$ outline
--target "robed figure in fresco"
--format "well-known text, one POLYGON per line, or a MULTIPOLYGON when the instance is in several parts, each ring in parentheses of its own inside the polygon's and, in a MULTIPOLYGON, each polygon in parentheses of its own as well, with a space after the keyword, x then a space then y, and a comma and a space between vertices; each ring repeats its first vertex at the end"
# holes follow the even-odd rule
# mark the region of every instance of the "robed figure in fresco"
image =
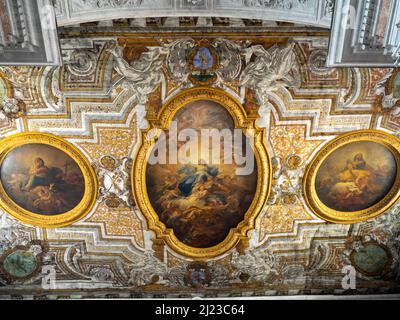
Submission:
POLYGON ((339 211, 353 211, 362 210, 372 205, 384 197, 390 187, 393 183, 393 179, 395 167, 390 162, 385 162, 372 166, 367 162, 365 153, 359 152, 352 157, 346 160, 345 165, 340 168, 340 163, 328 159, 329 165, 321 169, 317 176, 317 191, 321 199, 327 206, 339 211))
MULTIPOLYGON (((209 248, 222 242, 227 236, 232 228, 236 228, 243 219, 253 200, 257 184, 257 170, 256 166, 248 175, 237 175, 237 164, 224 162, 224 143, 221 139, 220 152, 217 159, 203 157, 204 154, 210 153, 214 150, 212 146, 196 155, 196 161, 185 163, 173 163, 148 165, 146 174, 148 195, 152 206, 162 222, 169 228, 173 230, 175 236, 182 242, 187 245, 198 248, 209 248)), ((195 101, 178 111, 173 120, 177 121, 178 131, 188 128, 192 128, 200 134, 201 129, 216 129, 221 130, 229 128, 233 137, 234 122, 227 110, 218 104, 210 101, 195 101)), ((241 154, 243 153, 245 137, 241 137, 243 143, 239 146, 241 154)))
POLYGON ((43 156, 35 156, 29 164, 29 148, 25 147, 25 152, 18 151, 18 156, 11 153, 6 159, 6 163, 3 167, 2 174, 2 180, 6 191, 13 200, 25 209, 32 212, 45 215, 52 215, 66 212, 74 208, 81 201, 84 191, 84 183, 82 174, 79 168, 73 160, 68 156, 60 151, 55 151, 56 155, 48 154, 49 150, 42 146, 38 147, 30 146, 38 154, 44 152, 43 156), (48 165, 45 159, 51 157, 52 161, 52 165, 48 165))

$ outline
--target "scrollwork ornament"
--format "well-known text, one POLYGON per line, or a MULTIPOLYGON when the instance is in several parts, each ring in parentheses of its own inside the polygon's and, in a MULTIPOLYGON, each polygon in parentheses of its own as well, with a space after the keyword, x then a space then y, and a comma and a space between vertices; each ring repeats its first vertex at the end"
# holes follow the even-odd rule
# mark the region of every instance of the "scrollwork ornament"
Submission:
POLYGON ((249 277, 248 281, 260 282, 265 283, 270 281, 272 277, 278 275, 278 271, 279 259, 271 252, 267 250, 256 250, 247 250, 244 255, 240 255, 236 251, 232 256, 231 265, 235 268, 237 277, 241 274, 245 274, 249 277))
POLYGON ((148 251, 143 257, 130 266, 130 271, 129 284, 137 286, 142 286, 147 285, 160 280, 160 278, 166 277, 168 273, 168 268, 166 264, 154 257, 153 253, 148 251))
POLYGON ((80 0, 80 3, 85 6, 91 7, 106 8, 110 7, 113 8, 124 7, 128 6, 137 7, 141 5, 143 1, 144 0, 80 0))
POLYGON ((14 98, 10 98, 6 97, 0 103, 0 121, 10 121, 13 119, 19 118, 20 117, 24 114, 25 110, 25 104, 20 100, 18 100, 14 98))
POLYGON ((129 173, 132 161, 128 158, 123 158, 121 161, 111 156, 107 155, 101 158, 99 163, 93 164, 97 174, 99 177, 100 185, 98 195, 98 201, 103 202, 110 208, 115 208, 121 205, 128 207, 133 207, 133 201, 130 186, 130 177, 129 173))

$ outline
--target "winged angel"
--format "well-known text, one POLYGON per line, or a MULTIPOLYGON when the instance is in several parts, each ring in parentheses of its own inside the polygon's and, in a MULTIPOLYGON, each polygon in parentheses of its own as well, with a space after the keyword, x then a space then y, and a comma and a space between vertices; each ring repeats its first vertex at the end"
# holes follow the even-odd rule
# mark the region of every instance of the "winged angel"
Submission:
POLYGON ((162 73, 161 69, 163 64, 163 57, 166 53, 164 48, 158 47, 149 47, 147 52, 143 53, 140 59, 130 64, 123 58, 123 53, 124 47, 118 47, 106 50, 114 56, 115 64, 115 69, 118 74, 122 76, 124 87, 132 91, 135 98, 139 104, 145 104, 147 100, 147 95, 154 91, 156 87, 162 80, 162 73))
MULTIPOLYGON (((299 81, 291 75, 291 71, 296 67, 294 50, 294 43, 284 48, 275 46, 267 50, 261 45, 252 46, 246 49, 224 40, 218 39, 213 43, 222 53, 220 66, 217 72, 220 79, 231 80, 239 75, 241 68, 241 61, 240 54, 244 54, 248 64, 240 76, 240 84, 253 90, 260 104, 266 106, 268 102, 268 95, 282 87, 294 87, 299 85, 299 81), (254 61, 250 62, 252 55, 256 56, 254 61)), ((168 68, 173 77, 185 83, 190 72, 184 55, 187 49, 194 46, 194 41, 190 39, 183 39, 161 47, 148 47, 148 51, 142 54, 140 59, 129 64, 123 57, 124 47, 117 47, 107 50, 114 56, 115 64, 115 69, 122 78, 123 86, 133 92, 134 96, 139 104, 144 104, 147 99, 147 95, 153 92, 162 79, 162 66, 166 59, 168 68)))
POLYGON ((253 90, 255 93, 258 100, 261 105, 267 105, 268 100, 268 95, 282 87, 294 87, 299 86, 299 80, 294 78, 290 73, 292 69, 297 67, 295 62, 294 43, 284 48, 274 46, 268 50, 265 50, 263 46, 259 45, 252 46, 244 50, 247 63, 254 54, 256 58, 254 62, 248 63, 240 78, 240 84, 253 90))

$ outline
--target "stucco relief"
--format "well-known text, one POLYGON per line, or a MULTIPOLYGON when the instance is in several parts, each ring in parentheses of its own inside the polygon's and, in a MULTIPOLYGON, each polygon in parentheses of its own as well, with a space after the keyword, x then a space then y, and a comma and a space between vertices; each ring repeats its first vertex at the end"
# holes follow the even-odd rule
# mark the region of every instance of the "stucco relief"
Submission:
POLYGON ((154 91, 162 79, 162 74, 161 70, 163 61, 162 55, 166 53, 161 47, 149 48, 148 52, 142 54, 141 59, 135 62, 131 65, 124 60, 123 55, 123 47, 116 47, 108 50, 114 57, 116 63, 114 67, 117 72, 122 78, 123 82, 127 89, 132 92, 135 99, 139 104, 145 104, 147 100, 147 96, 154 91))
POLYGON ((244 0, 244 6, 249 7, 260 7, 276 9, 276 8, 280 9, 284 9, 288 10, 301 8, 310 7, 310 4, 315 2, 312 0, 275 0, 271 1, 253 0, 244 0))
POLYGON ((232 18, 255 19, 277 20, 309 24, 329 28, 332 14, 330 10, 331 5, 324 0, 281 0, 271 1, 249 0, 146 0, 74 0, 70 3, 69 0, 57 0, 56 5, 58 24, 64 26, 79 23, 102 20, 104 16, 113 19, 120 19, 122 12, 118 12, 118 8, 131 8, 136 9, 122 13, 123 18, 144 18, 149 15, 153 17, 179 17, 190 13, 190 16, 208 16, 223 22, 223 17, 227 15, 232 18), (72 8, 66 12, 61 10, 68 7, 72 8))
MULTIPOLYGON (((216 50, 220 55, 215 81, 210 86, 226 89, 250 110, 258 109, 260 105, 256 92, 269 107, 260 109, 266 131, 267 143, 274 157, 274 197, 270 198, 269 209, 259 219, 249 250, 240 247, 210 261, 193 261, 166 249, 162 257, 141 213, 130 202, 126 184, 126 168, 137 147, 139 129, 147 127, 148 95, 134 90, 143 87, 145 92, 151 92, 154 106, 185 89, 198 86, 191 81, 185 50, 191 51, 204 38, 192 36, 169 39, 166 35, 162 42, 126 43, 130 46, 150 49, 148 54, 139 54, 129 61, 114 43, 123 43, 124 39, 95 40, 81 37, 79 42, 70 41, 71 47, 86 44, 82 51, 71 50, 71 65, 61 69, 31 68, 2 68, 15 87, 14 98, 22 99, 27 107, 23 126, 17 130, 31 130, 38 128, 47 132, 55 132, 80 148, 91 161, 99 166, 98 178, 105 177, 98 205, 88 217, 68 228, 46 231, 26 226, 0 213, 0 254, 21 245, 29 245, 34 238, 45 238, 50 250, 43 256, 42 266, 55 268, 58 273, 54 295, 66 295, 64 288, 83 296, 86 289, 95 297, 99 292, 119 297, 122 291, 135 297, 170 296, 182 291, 189 297, 193 294, 220 295, 233 291, 239 295, 270 294, 287 294, 289 288, 293 294, 316 293, 322 288, 329 293, 340 290, 341 268, 353 261, 359 264, 360 270, 368 271, 366 263, 370 253, 376 251, 381 259, 373 267, 386 272, 378 286, 375 276, 365 276, 371 287, 388 289, 392 279, 398 279, 398 229, 397 212, 385 214, 377 219, 349 227, 326 224, 312 215, 302 201, 300 189, 302 172, 315 151, 337 134, 361 127, 376 127, 391 131, 394 127, 385 127, 388 114, 376 111, 374 89, 377 73, 357 69, 327 70, 323 65, 328 39, 295 37, 294 49, 282 42, 276 46, 264 37, 241 36, 224 39, 208 39, 210 51, 216 50), (256 71, 258 67, 272 76, 262 83, 256 71), (280 65, 278 58, 284 54, 291 63, 280 65), (346 104, 341 105, 337 100, 343 89, 346 104), (103 48, 91 54, 92 43, 103 48), (60 106, 56 105, 55 91, 60 94, 60 106), (245 69, 246 83, 238 82, 245 69), (46 83, 45 90, 36 90, 41 82, 46 83), (72 81, 71 75, 79 76, 80 81, 72 81), (116 48, 116 56, 106 50, 116 48), (152 72, 146 76, 146 68, 152 72)), ((32 283, 19 283, 16 288, 28 296, 32 294, 32 283)), ((6 294, 3 286, 0 295, 6 294)))
POLYGON ((275 46, 266 51, 262 46, 252 46, 246 49, 246 59, 248 64, 242 73, 239 80, 241 85, 252 89, 255 93, 258 103, 262 106, 268 106, 268 95, 282 87, 290 87, 299 86, 299 78, 296 78, 297 72, 291 73, 292 69, 296 67, 295 55, 293 49, 296 44, 293 43, 283 49, 277 46, 275 46), (253 55, 256 57, 254 62, 249 62, 249 60, 253 55))
POLYGON ((91 8, 95 7, 99 8, 120 7, 129 7, 129 6, 133 7, 140 6, 143 1, 144 0, 74 0, 72 3, 73 6, 80 6, 84 8, 91 8))

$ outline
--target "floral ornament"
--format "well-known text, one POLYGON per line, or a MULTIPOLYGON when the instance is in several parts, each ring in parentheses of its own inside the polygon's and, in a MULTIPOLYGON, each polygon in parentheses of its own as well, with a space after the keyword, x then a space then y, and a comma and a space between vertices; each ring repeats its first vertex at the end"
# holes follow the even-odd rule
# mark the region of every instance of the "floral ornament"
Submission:
POLYGON ((143 257, 138 259, 135 263, 130 266, 130 273, 129 284, 136 286, 142 286, 157 282, 159 282, 162 278, 166 277, 168 273, 168 269, 167 265, 159 260, 154 256, 152 252, 145 252, 145 254, 143 257))
POLYGON ((279 259, 271 252, 267 250, 262 251, 258 250, 248 250, 244 255, 239 255, 238 251, 233 253, 231 263, 232 267, 236 269, 235 275, 239 278, 246 274, 247 281, 261 282, 265 283, 270 282, 273 277, 278 275, 277 266, 278 268, 279 259))
POLYGON ((282 202, 286 205, 293 205, 297 203, 297 199, 301 197, 302 164, 302 160, 300 156, 295 154, 290 154, 283 160, 278 156, 272 158, 272 189, 268 200, 268 204, 273 205, 282 202))
POLYGON ((98 8, 117 7, 133 6, 136 7, 141 5, 143 0, 80 0, 80 2, 84 5, 91 7, 92 6, 97 6, 98 8))
POLYGON ((25 104, 21 101, 14 98, 4 98, 0 105, 0 121, 8 121, 11 119, 19 118, 20 117, 24 114, 25 108, 25 104))
POLYGON ((185 0, 182 2, 188 6, 203 6, 205 4, 205 0, 185 0))
POLYGON ((22 224, 18 221, 14 219, 8 214, 3 211, 0 211, 0 254, 7 250, 16 246, 20 246, 27 245, 30 239, 29 240, 28 234, 23 232, 20 228, 22 224))
POLYGON ((111 269, 109 267, 103 266, 95 266, 91 268, 89 274, 91 277, 93 281, 105 282, 109 282, 114 280, 115 276, 111 269))

